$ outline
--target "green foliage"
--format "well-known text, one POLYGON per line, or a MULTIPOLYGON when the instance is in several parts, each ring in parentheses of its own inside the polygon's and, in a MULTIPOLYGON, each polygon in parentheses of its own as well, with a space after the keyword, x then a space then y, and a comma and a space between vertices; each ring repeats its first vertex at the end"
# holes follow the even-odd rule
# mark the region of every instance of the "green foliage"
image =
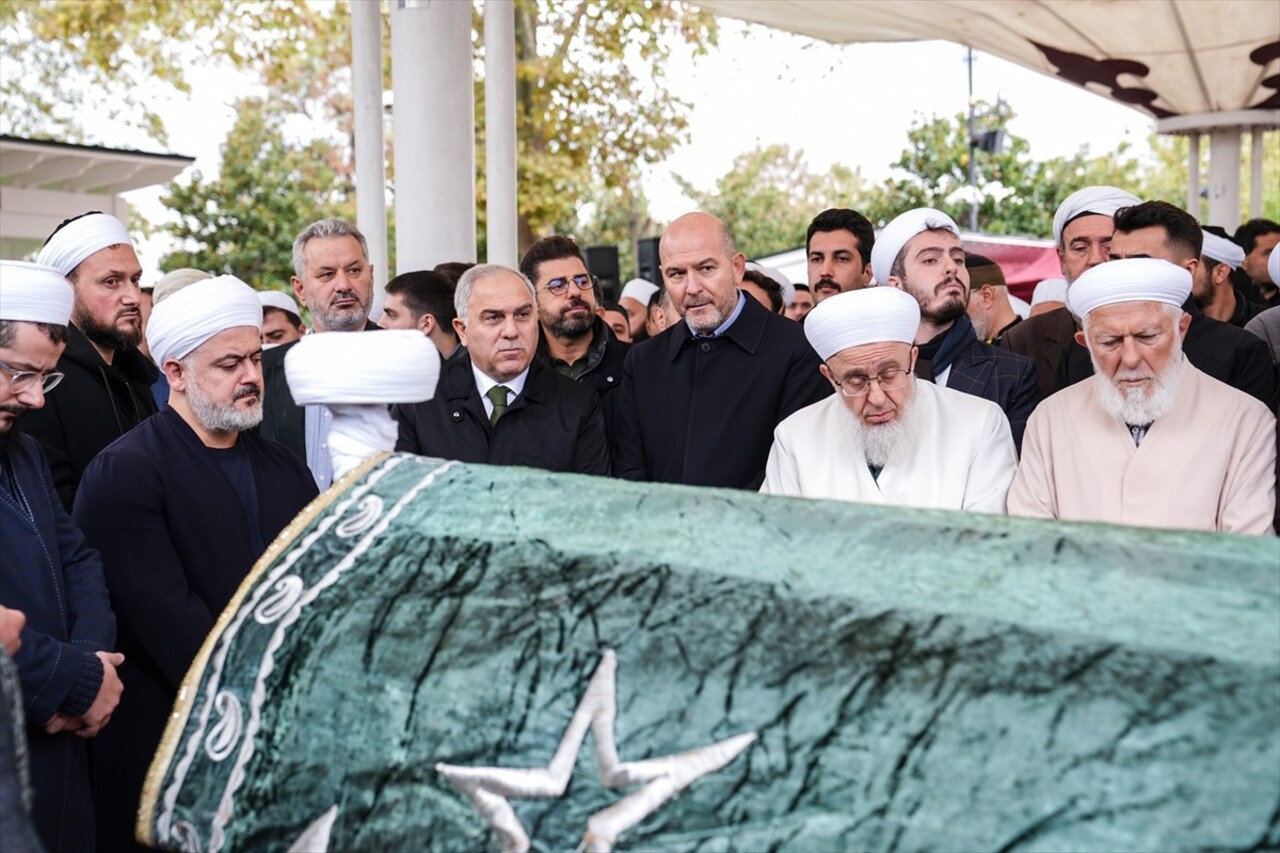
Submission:
MULTIPOLYGON (((518 195, 521 249, 547 233, 578 233, 580 212, 589 201, 615 194, 625 199, 636 195, 640 165, 659 162, 687 138, 688 104, 671 95, 664 72, 674 44, 683 44, 700 53, 716 42, 715 18, 675 0, 613 0, 606 2, 547 0, 515 0, 518 195)), ((477 84, 476 109, 478 135, 483 137, 483 86, 477 84)), ((483 73, 483 41, 479 26, 474 39, 478 73, 483 73)), ((603 223, 588 223, 585 229, 603 233, 611 228, 603 223)), ((476 150, 479 174, 484 174, 484 148, 476 150)), ((483 180, 479 181, 478 207, 483 218, 483 180)))
POLYGON ((354 207, 330 159, 333 150, 325 140, 303 144, 289 141, 281 129, 286 114, 279 104, 267 103, 257 98, 238 102, 236 123, 222 148, 222 160, 217 179, 207 180, 196 172, 188 184, 174 183, 161 201, 179 215, 176 221, 161 226, 177 238, 181 247, 160 260, 161 269, 191 267, 235 275, 258 288, 282 287, 293 273, 291 250, 294 237, 308 224, 327 215, 353 219, 354 207))
POLYGON ((633 276, 635 269, 635 252, 637 239, 658 235, 664 226, 654 221, 649 212, 648 201, 637 182, 613 189, 600 185, 595 188, 589 208, 590 213, 575 233, 581 246, 614 245, 618 247, 620 276, 624 282, 633 276))
POLYGON ((776 144, 757 148, 739 155, 728 172, 718 179, 713 190, 700 190, 687 178, 677 175, 673 178, 699 209, 714 214, 728 224, 738 249, 751 259, 802 246, 808 225, 816 214, 830 207, 861 207, 864 194, 859 174, 845 166, 837 165, 823 175, 809 171, 803 151, 776 144))

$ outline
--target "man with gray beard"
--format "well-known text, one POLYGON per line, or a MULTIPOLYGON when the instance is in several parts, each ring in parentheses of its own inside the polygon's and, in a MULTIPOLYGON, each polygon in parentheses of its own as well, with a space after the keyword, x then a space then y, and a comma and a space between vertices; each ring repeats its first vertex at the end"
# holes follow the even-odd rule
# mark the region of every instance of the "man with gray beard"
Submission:
POLYGON ((1002 513, 1016 461, 1010 425, 996 403, 920 380, 912 374, 919 351, 913 344, 920 324, 919 300, 896 288, 878 287, 844 292, 824 299, 806 316, 805 335, 823 362, 818 370, 838 393, 798 411, 778 425, 766 468, 762 493, 916 507, 1002 513))
POLYGON ((128 687, 127 707, 116 717, 110 739, 97 738, 93 766, 99 849, 136 849, 132 830, 145 774, 184 675, 219 616, 254 563, 282 529, 318 492, 306 465, 283 446, 250 431, 262 420, 262 306, 254 290, 230 275, 191 284, 155 306, 146 333, 151 352, 169 380, 170 396, 166 408, 103 450, 86 469, 72 513, 90 545, 99 551, 118 627, 119 647, 126 657, 120 675, 128 687))
POLYGON ((1276 419, 1262 402, 1199 371, 1183 354, 1183 338, 1193 319, 1181 308, 1193 289, 1191 271, 1157 257, 1113 260, 1085 271, 1068 289, 1067 306, 1084 324, 1075 339, 1088 350, 1095 374, 1043 401, 1028 423, 1021 461, 1009 494, 1009 512, 1016 515, 1158 527, 1271 535, 1275 502, 1276 419))

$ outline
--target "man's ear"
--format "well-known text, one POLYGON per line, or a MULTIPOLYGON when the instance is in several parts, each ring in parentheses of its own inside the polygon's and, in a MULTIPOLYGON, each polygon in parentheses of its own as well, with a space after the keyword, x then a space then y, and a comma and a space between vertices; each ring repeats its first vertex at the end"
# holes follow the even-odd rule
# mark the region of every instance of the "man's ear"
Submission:
POLYGON ((1081 346, 1087 348, 1087 340, 1082 330, 1074 333, 1074 340, 1081 346))
POLYGON ((300 305, 305 305, 303 282, 296 275, 290 277, 290 283, 295 299, 297 299, 300 305))
POLYGON ((460 318, 455 317, 452 322, 453 327, 457 335, 462 346, 467 346, 466 325, 464 321, 460 318))
POLYGON ((165 361, 161 368, 171 389, 185 393, 188 379, 186 368, 181 362, 176 359, 170 358, 165 361))
POLYGON ((418 329, 428 336, 434 332, 437 327, 436 319, 431 313, 423 313, 418 320, 418 329))

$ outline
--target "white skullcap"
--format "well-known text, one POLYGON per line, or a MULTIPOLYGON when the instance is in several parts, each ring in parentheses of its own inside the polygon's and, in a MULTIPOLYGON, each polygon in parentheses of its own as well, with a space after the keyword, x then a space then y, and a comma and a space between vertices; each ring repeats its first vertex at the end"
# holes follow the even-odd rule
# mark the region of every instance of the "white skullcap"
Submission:
POLYGON ((212 275, 206 272, 191 268, 178 268, 167 273, 153 286, 153 304, 158 304, 182 289, 196 282, 211 279, 212 275))
POLYGON ((1118 209, 1141 203, 1140 199, 1128 192, 1111 186, 1097 185, 1083 188, 1071 194, 1060 204, 1055 213, 1053 221, 1053 235, 1056 245, 1062 245, 1064 227, 1071 221, 1081 215, 1090 214, 1113 216, 1118 209))
POLYGON ((301 313, 295 300, 287 294, 279 290, 271 289, 258 291, 258 295, 263 308, 276 308, 291 313, 296 316, 300 317, 301 313))
POLYGON ((817 304, 805 318, 804 331, 811 345, 823 361, 846 349, 866 344, 890 342, 913 344, 920 320, 920 309, 916 299, 898 288, 881 286, 845 292, 827 298, 817 304))
POLYGON ((261 305, 253 288, 234 276, 224 275, 189 284, 154 306, 146 328, 146 338, 152 357, 161 366, 169 359, 181 359, 214 336, 228 329, 251 326, 261 331, 262 321, 261 305))
POLYGON ((778 283, 781 288, 784 306, 789 306, 793 304, 795 291, 793 283, 781 271, 771 267, 767 267, 753 261, 746 264, 746 268, 757 272, 778 283))
POLYGON ((114 216, 102 213, 94 213, 76 219, 56 231, 38 254, 37 262, 55 268, 65 276, 91 255, 107 247, 119 244, 133 245, 124 224, 114 216))
POLYGON ((62 326, 68 325, 74 301, 74 290, 60 270, 45 265, 18 261, 0 260, 0 320, 44 323, 62 326))
POLYGON ((1207 231, 1202 230, 1203 239, 1202 250, 1202 256, 1226 264, 1233 270, 1239 268, 1245 258, 1245 251, 1233 241, 1207 231))
POLYGON ((285 374, 295 401, 300 405, 383 404, 423 402, 433 396, 440 370, 440 359, 434 344, 419 330, 384 330, 352 333, 330 332, 305 336, 292 347, 285 357, 285 374))
POLYGON ((1067 306, 1075 316, 1083 319, 1095 309, 1112 304, 1153 301, 1181 307, 1191 293, 1193 277, 1187 269, 1164 260, 1152 258, 1131 258, 1106 262, 1090 268, 1074 281, 1067 292, 1067 306))
POLYGON ((899 215, 883 228, 876 238, 872 249, 871 264, 877 282, 882 285, 887 285, 893 264, 902 248, 916 235, 930 228, 944 228, 953 232, 959 237, 958 225, 946 214, 933 208, 917 208, 899 215))
POLYGON ((1044 302, 1065 302, 1068 285, 1064 278, 1049 278, 1038 283, 1033 292, 1031 303, 1032 308, 1044 302))
POLYGON ((657 292, 659 288, 647 280, 636 278, 627 282, 623 288, 619 298, 627 298, 634 299, 642 305, 647 306, 652 295, 657 292))
POLYGON ((1268 259, 1267 270, 1273 284, 1280 286, 1280 243, 1273 249, 1268 259))

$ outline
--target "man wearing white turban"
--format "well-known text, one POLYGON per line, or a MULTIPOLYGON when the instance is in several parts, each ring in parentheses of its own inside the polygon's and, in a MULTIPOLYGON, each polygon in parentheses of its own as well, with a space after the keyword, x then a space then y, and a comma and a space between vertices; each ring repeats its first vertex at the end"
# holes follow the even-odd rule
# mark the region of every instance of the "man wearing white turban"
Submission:
MULTIPOLYGON (((1113 215, 1118 209, 1139 203, 1139 199, 1130 193, 1112 186, 1096 185, 1083 188, 1069 195, 1057 208, 1053 222, 1053 235, 1063 275, 1068 287, 1084 271, 1110 259, 1110 248, 1114 228, 1113 215)), ((1036 360, 1037 380, 1044 398, 1068 384, 1060 376, 1064 355, 1073 342, 1077 327, 1075 320, 1065 306, 1035 315, 1009 332, 1000 342, 1002 347, 1036 360)))
POLYGON ((1015 446, 1020 446, 1026 421, 1040 398, 1033 362, 1028 358, 1012 354, 979 340, 967 312, 970 281, 958 228, 947 214, 928 208, 918 208, 899 215, 879 233, 872 251, 872 268, 880 284, 902 289, 917 300, 920 308, 920 325, 914 340, 919 350, 915 373, 924 380, 995 402, 1008 417, 1015 446))
MULTIPOLYGON (((110 721, 124 688, 116 670, 124 660, 114 651, 116 630, 100 560, 71 521, 56 492, 39 442, 19 433, 18 421, 47 403, 47 394, 62 392, 62 375, 56 368, 65 343, 74 299, 72 288, 58 269, 35 264, 0 260, 0 602, 25 614, 26 621, 14 659, 23 697, 31 783, 34 790, 33 817, 44 850, 92 850, 94 829, 87 745, 110 721)), ((21 833, 6 831, 0 838, 0 846, 17 850, 38 849, 40 844, 25 844, 21 833)))
POLYGON ((99 849, 132 849, 134 823, 145 774, 186 670, 237 587, 269 543, 318 492, 306 465, 286 448, 251 431, 262 418, 261 304, 255 290, 234 277, 225 275, 193 283, 155 305, 146 333, 152 354, 169 379, 170 395, 166 407, 102 451, 87 467, 72 512, 92 547, 100 551, 113 607, 119 618, 120 650, 126 655, 121 674, 129 688, 128 713, 117 716, 108 738, 100 738, 95 748, 94 767, 99 849))
POLYGON ((823 360, 820 373, 838 392, 793 414, 776 427, 761 493, 915 507, 1002 513, 1017 459, 1008 421, 995 403, 917 379, 911 371, 918 352, 913 344, 921 314, 916 300, 898 289, 879 287, 841 293, 823 300, 809 314, 804 327, 807 338, 823 360))
POLYGON ((124 224, 109 214, 94 212, 64 221, 52 234, 38 255, 38 262, 56 269, 73 285, 74 301, 67 345, 57 367, 65 376, 59 393, 25 420, 24 429, 43 444, 57 489, 65 507, 69 510, 85 467, 100 450, 158 410, 151 389, 160 376, 154 364, 137 349, 142 336, 141 289, 142 270, 124 224))
POLYGON ((1019 467, 1009 494, 1009 513, 1031 517, 1270 535, 1275 504, 1276 419, 1261 402, 1202 373, 1184 357, 1181 340, 1192 320, 1181 308, 1192 288, 1189 270, 1157 258, 1133 258, 1101 264, 1080 275, 1068 292, 1068 308, 1084 321, 1077 341, 1087 348, 1096 373, 1044 401, 1030 419, 1019 467))
POLYGON ((1198 308, 1207 317, 1242 328, 1255 316, 1265 310, 1263 305, 1251 302, 1237 291, 1233 283, 1233 274, 1244 263, 1245 251, 1219 229, 1202 228, 1203 241, 1200 261, 1193 273, 1193 288, 1192 295, 1198 308))

